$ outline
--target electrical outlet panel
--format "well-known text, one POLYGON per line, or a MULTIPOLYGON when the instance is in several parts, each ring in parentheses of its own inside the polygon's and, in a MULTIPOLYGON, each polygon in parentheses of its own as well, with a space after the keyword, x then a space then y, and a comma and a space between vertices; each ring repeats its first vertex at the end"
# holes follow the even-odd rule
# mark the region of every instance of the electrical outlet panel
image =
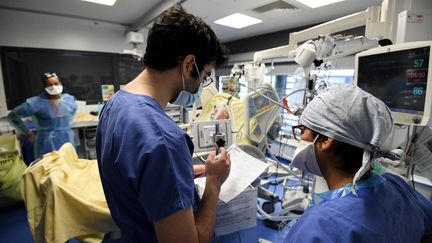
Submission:
POLYGON ((194 145, 194 152, 201 152, 212 151, 216 149, 215 145, 214 136, 216 129, 216 123, 219 124, 219 133, 224 134, 226 139, 224 148, 228 148, 232 143, 232 139, 231 120, 228 119, 226 120, 207 121, 201 122, 195 122, 191 123, 192 136, 192 140, 194 145))

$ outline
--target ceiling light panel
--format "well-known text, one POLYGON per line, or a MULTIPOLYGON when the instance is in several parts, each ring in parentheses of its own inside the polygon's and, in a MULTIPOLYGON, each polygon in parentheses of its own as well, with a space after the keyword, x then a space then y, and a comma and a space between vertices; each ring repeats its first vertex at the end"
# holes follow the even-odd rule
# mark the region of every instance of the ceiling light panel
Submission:
POLYGON ((238 13, 234 13, 236 14, 233 14, 217 20, 213 23, 239 29, 252 25, 257 24, 262 22, 262 20, 238 13))
POLYGON ((94 3, 99 4, 110 6, 113 6, 116 2, 118 0, 82 0, 80 1, 90 2, 94 3))
POLYGON ((311 8, 316 8, 332 4, 337 2, 341 2, 345 0, 294 0, 296 1, 307 6, 311 8))

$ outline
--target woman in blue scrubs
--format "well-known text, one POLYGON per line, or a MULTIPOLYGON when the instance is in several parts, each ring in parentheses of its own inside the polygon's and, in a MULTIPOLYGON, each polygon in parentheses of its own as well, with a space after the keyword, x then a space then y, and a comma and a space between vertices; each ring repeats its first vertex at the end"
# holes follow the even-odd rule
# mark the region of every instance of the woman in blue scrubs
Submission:
POLYGON ((308 208, 300 219, 294 225, 286 237, 285 242, 417 242, 430 240, 432 233, 432 203, 421 195, 405 182, 400 176, 388 173, 380 174, 374 172, 371 162, 380 150, 391 130, 392 120, 389 110, 385 104, 376 98, 355 86, 347 85, 336 85, 330 87, 327 91, 314 98, 304 111, 297 127, 300 142, 291 165, 324 178, 330 190, 322 193, 315 193, 308 208))
POLYGON ((15 108, 9 113, 8 118, 11 124, 22 134, 27 135, 34 148, 34 158, 36 159, 40 157, 44 154, 60 148, 63 144, 68 142, 74 144, 73 133, 71 129, 72 121, 77 108, 74 97, 68 94, 62 94, 63 88, 57 75, 54 73, 43 73, 42 79, 46 93, 33 97, 29 98, 23 103, 15 108), (36 128, 36 132, 29 130, 21 119, 25 117, 31 117, 33 123, 36 128))

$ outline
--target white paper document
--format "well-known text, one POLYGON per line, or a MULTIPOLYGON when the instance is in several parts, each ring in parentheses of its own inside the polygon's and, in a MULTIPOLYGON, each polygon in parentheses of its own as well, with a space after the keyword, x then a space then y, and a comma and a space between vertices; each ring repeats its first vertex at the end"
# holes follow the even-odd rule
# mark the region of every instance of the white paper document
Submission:
POLYGON ((225 203, 221 201, 218 204, 217 214, 216 216, 215 235, 218 236, 225 235, 245 229, 255 227, 257 223, 257 188, 252 189, 249 187, 244 190, 244 191, 234 198, 228 203, 225 203))
MULTIPOLYGON (((265 162, 259 160, 242 151, 237 145, 233 145, 227 150, 230 156, 231 162, 231 170, 229 176, 221 187, 221 191, 219 197, 223 202, 227 203, 242 192, 257 178, 263 173, 268 166, 265 162)), ((206 177, 195 178, 195 184, 202 188, 206 187, 205 186, 206 177)))

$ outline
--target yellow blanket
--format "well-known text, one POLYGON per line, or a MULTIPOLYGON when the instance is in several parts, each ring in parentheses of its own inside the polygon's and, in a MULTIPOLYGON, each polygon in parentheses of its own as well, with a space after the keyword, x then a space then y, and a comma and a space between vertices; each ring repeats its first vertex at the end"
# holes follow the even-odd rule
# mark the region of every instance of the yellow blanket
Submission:
POLYGON ((60 147, 59 151, 54 151, 43 156, 41 160, 27 168, 23 175, 21 183, 21 191, 27 210, 27 217, 35 242, 64 242, 73 237, 77 237, 92 234, 119 231, 112 219, 106 202, 99 175, 97 161, 93 160, 78 159, 76 152, 72 145, 68 143, 60 147))

